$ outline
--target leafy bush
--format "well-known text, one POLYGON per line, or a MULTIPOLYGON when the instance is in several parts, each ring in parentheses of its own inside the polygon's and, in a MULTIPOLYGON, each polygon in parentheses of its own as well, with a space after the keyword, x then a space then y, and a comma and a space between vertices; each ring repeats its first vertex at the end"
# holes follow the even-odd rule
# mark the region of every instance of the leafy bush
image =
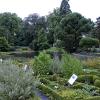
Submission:
POLYGON ((0 63, 0 100, 25 100, 25 99, 30 97, 30 96, 33 92, 33 88, 35 85, 36 80, 33 75, 32 70, 30 69, 26 72, 22 69, 18 67, 15 65, 13 65, 10 61, 6 61, 2 63, 0 63))
POLYGON ((82 38, 80 41, 79 46, 82 48, 89 49, 87 48, 92 48, 94 46, 95 47, 99 47, 99 40, 94 38, 86 37, 87 38, 82 38))
POLYGON ((50 84, 50 81, 44 78, 40 78, 40 82, 44 84, 50 84))
POLYGON ((9 46, 8 41, 4 38, 6 37, 0 37, 0 51, 8 51, 10 47, 10 44, 9 46))
POLYGON ((82 73, 82 65, 80 61, 76 58, 66 53, 64 54, 63 55, 61 61, 62 64, 61 64, 63 68, 63 72, 64 76, 70 77, 73 73, 74 74, 78 75, 82 73))
POLYGON ((49 74, 49 67, 52 63, 52 60, 49 54, 45 54, 47 53, 44 51, 43 52, 39 52, 41 53, 31 61, 32 67, 33 65, 33 69, 35 73, 35 74, 46 75, 44 74, 49 74))
POLYGON ((44 51, 45 52, 40 52, 39 56, 35 57, 31 62, 33 66, 33 68, 36 74, 38 74, 43 75, 44 73, 44 75, 52 73, 53 74, 62 74, 64 76, 70 77, 71 75, 75 73, 76 74, 78 75, 79 74, 82 72, 82 65, 80 61, 72 56, 66 53, 64 53, 61 59, 62 60, 56 59, 51 59, 50 55, 48 54, 44 51))
POLYGON ((80 75, 77 80, 78 82, 82 82, 83 83, 85 82, 89 83, 93 83, 93 75, 80 75))

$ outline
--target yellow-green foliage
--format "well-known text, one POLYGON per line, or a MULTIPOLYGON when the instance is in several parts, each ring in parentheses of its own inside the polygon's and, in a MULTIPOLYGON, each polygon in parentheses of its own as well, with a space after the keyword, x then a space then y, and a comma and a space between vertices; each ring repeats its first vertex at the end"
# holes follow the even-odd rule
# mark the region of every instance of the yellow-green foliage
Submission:
POLYGON ((95 80, 94 85, 98 87, 100 87, 100 80, 96 79, 98 80, 95 80))
POLYGON ((94 68, 100 68, 100 58, 96 58, 92 59, 87 59, 87 60, 83 62, 84 66, 94 68))
POLYGON ((100 100, 100 96, 95 96, 93 97, 86 98, 83 100, 100 100))
POLYGON ((63 74, 67 76, 68 77, 69 77, 73 74, 77 74, 78 75, 82 73, 82 65, 80 61, 76 58, 70 55, 71 54, 64 53, 61 60, 63 69, 64 70, 63 74))
POLYGON ((33 69, 35 73, 36 74, 45 75, 49 73, 49 67, 52 63, 52 60, 49 54, 45 54, 47 53, 44 51, 42 52, 40 52, 39 56, 35 57, 32 61, 31 59, 31 62, 30 62, 33 67, 33 69))
POLYGON ((87 97, 88 97, 90 96, 86 93, 83 93, 85 92, 80 89, 76 90, 75 90, 68 88, 67 88, 64 90, 59 91, 59 95, 63 97, 64 98, 66 99, 64 100, 82 100, 87 97))

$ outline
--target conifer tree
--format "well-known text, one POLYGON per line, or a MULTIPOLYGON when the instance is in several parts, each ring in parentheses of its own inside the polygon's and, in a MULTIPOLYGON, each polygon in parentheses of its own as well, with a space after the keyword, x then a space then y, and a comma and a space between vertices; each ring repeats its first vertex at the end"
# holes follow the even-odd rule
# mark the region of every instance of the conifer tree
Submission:
POLYGON ((62 0, 60 8, 60 13, 61 15, 65 15, 71 12, 69 2, 68 4, 69 0, 62 0))

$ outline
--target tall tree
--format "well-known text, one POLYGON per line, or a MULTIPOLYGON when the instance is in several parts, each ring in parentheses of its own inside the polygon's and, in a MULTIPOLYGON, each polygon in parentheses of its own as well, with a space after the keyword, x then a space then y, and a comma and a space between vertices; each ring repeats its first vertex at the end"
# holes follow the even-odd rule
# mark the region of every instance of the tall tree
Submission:
POLYGON ((56 29, 60 22, 61 18, 59 8, 55 9, 54 9, 53 13, 49 14, 47 17, 47 29, 48 41, 51 46, 53 46, 53 45, 55 41, 55 35, 57 30, 56 29))
POLYGON ((70 0, 62 0, 60 8, 60 15, 65 15, 70 13, 71 12, 69 3, 67 2, 70 0))
POLYGON ((43 28, 39 30, 35 37, 30 45, 30 47, 34 50, 38 51, 39 50, 47 49, 49 47, 46 33, 44 29, 43 28))
POLYGON ((23 34, 24 42, 23 40, 24 43, 23 44, 27 46, 35 39, 37 35, 36 34, 43 28, 45 31, 46 29, 46 22, 45 17, 41 17, 37 14, 36 13, 32 14, 25 18, 23 22, 23 34))
POLYGON ((93 27, 93 22, 89 19, 84 18, 81 14, 77 13, 72 13, 70 14, 69 14, 62 19, 60 23, 60 26, 59 26, 61 30, 61 31, 56 32, 59 33, 55 36, 59 39, 57 40, 61 40, 64 44, 65 49, 69 50, 70 51, 76 50, 78 48, 80 39, 81 39, 82 34, 81 33, 85 32, 83 33, 88 33, 93 27))
POLYGON ((21 18, 20 18, 14 13, 9 13, 5 12, 7 13, 1 13, 0 16, 0 35, 5 37, 10 44, 14 45, 16 35, 18 34, 21 28, 21 24, 22 22, 21 18))
POLYGON ((100 42, 100 17, 98 17, 96 23, 96 27, 95 27, 92 35, 97 38, 98 38, 100 42))

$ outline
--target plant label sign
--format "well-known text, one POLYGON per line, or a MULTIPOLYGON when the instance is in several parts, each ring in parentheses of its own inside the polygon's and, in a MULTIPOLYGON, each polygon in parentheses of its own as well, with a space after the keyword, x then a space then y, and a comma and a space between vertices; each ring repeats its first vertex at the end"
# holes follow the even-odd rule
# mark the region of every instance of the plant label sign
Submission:
POLYGON ((77 78, 78 78, 77 75, 73 74, 69 80, 68 81, 69 84, 72 85, 73 85, 77 78))

